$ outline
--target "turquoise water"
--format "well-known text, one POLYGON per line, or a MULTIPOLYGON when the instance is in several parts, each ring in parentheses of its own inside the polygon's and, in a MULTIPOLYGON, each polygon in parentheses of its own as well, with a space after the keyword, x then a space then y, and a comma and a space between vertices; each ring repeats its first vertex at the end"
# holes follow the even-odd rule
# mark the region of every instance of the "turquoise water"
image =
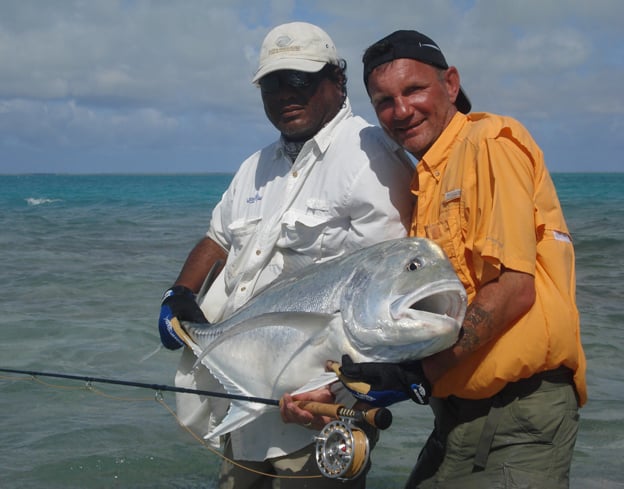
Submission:
MULTIPOLYGON (((50 371, 163 384, 172 384, 179 353, 158 349, 157 319, 161 294, 175 278, 188 252, 207 228, 211 210, 230 181, 230 175, 140 176, 80 176, 35 175, 29 176, 0 176, 0 367, 50 371)), ((184 431, 151 390, 40 378, 53 387, 28 380, 24 376, 0 375, 0 488, 213 488, 219 458, 184 431)), ((588 359, 589 402, 582 410, 581 426, 572 467, 572 488, 623 488, 621 458, 624 449, 624 361, 624 174, 558 174, 554 177, 577 250, 578 302, 581 313, 583 341, 588 359)), ((432 425, 428 409, 405 403, 394 407, 395 422, 374 451, 368 488, 401 487, 432 425)), ((163 402, 174 407, 173 394, 163 393, 163 402)))

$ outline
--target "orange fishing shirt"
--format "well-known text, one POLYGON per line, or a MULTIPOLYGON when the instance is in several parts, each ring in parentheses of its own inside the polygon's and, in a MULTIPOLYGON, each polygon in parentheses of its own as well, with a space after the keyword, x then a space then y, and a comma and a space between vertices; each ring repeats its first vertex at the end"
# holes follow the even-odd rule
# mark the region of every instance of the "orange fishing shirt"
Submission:
POLYGON ((457 113, 439 138, 418 163, 411 189, 418 199, 413 215, 411 235, 430 238, 444 249, 466 289, 470 303, 482 285, 498 277, 503 267, 535 276, 536 299, 532 308, 497 339, 484 346, 445 374, 434 386, 433 395, 439 397, 456 396, 469 399, 480 399, 493 396, 508 383, 563 365, 572 369, 581 405, 586 402, 585 356, 581 345, 579 318, 575 297, 575 262, 573 246, 554 185, 544 163, 542 152, 525 128, 514 119, 486 113, 461 114, 457 113))

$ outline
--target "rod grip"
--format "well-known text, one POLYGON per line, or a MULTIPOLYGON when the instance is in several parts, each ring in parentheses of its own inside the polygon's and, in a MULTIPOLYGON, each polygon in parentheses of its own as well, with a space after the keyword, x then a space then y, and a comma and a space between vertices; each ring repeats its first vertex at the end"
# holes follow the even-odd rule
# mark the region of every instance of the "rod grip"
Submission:
POLYGON ((392 423, 393 419, 391 411, 386 408, 373 408, 366 410, 358 410, 346 408, 340 404, 330 404, 311 401, 294 401, 299 407, 317 415, 328 416, 336 419, 342 416, 351 416, 358 420, 363 421, 376 428, 383 430, 387 429, 392 423))
POLYGON ((339 418, 340 411, 345 406, 338 404, 331 404, 323 403, 312 401, 294 401, 300 408, 308 411, 314 414, 318 415, 327 416, 335 418, 339 418))

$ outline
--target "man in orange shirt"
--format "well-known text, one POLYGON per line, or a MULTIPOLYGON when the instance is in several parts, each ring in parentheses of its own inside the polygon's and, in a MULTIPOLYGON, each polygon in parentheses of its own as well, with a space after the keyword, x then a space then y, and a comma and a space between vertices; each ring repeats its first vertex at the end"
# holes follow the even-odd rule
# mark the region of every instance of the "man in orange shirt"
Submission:
POLYGON ((413 214, 411 235, 430 238, 444 249, 469 294, 469 306, 457 344, 446 350, 413 364, 353 364, 348 357, 343 358, 342 373, 348 378, 368 383, 370 392, 354 393, 374 404, 387 404, 401 397, 432 405, 436 424, 407 483, 408 488, 509 487, 560 488, 568 487, 570 466, 578 427, 578 408, 586 402, 585 359, 580 340, 579 318, 575 298, 574 250, 554 186, 544 163, 542 152, 522 125, 510 118, 487 113, 469 113, 472 107, 460 84, 458 69, 448 65, 437 43, 417 31, 397 31, 369 47, 364 55, 364 82, 382 128, 418 160, 411 188, 418 201, 413 214))

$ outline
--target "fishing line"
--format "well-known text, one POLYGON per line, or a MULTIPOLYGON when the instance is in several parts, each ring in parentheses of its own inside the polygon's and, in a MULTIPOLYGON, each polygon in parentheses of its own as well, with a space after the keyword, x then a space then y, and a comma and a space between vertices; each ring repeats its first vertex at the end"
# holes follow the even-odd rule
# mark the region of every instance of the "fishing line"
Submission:
POLYGON ((305 475, 301 476, 293 475, 282 475, 267 473, 254 469, 227 457, 222 453, 209 445, 206 441, 189 428, 188 426, 184 425, 175 412, 164 400, 163 395, 157 395, 156 400, 162 406, 176 419, 178 425, 186 431, 199 443, 211 452, 229 463, 251 473, 254 473, 263 476, 279 479, 316 479, 323 478, 323 475, 305 475))
POLYGON ((392 413, 384 408, 376 408, 365 411, 354 410, 338 404, 327 404, 308 401, 298 401, 301 407, 313 413, 320 414, 334 418, 316 437, 316 463, 322 475, 311 475, 300 476, 292 475, 280 475, 260 472, 230 459, 211 447, 188 427, 184 425, 173 410, 165 403, 162 395, 163 391, 182 393, 186 393, 279 406, 279 400, 178 387, 174 386, 106 378, 28 370, 0 368, 0 372, 28 375, 35 381, 51 387, 66 388, 65 386, 54 386, 41 381, 38 377, 47 377, 85 381, 88 389, 103 396, 118 400, 137 401, 147 399, 124 399, 107 395, 92 387, 91 383, 102 383, 150 389, 156 391, 156 400, 169 411, 179 424, 183 428, 205 447, 231 464, 252 472, 275 478, 302 479, 324 477, 346 480, 357 477, 366 466, 370 453, 369 441, 361 428, 355 426, 353 422, 362 421, 381 429, 386 429, 392 422, 392 413))
POLYGON ((29 379, 4 378, 10 380, 28 380, 37 382, 47 387, 59 389, 83 389, 47 383, 37 377, 48 377, 85 381, 87 389, 95 394, 112 400, 130 402, 153 401, 149 398, 124 398, 112 396, 92 387, 91 383, 102 383, 150 389, 156 391, 155 400, 175 419, 179 426, 189 433, 191 437, 211 452, 229 463, 247 471, 272 478, 287 479, 314 479, 323 478, 323 475, 281 475, 262 472, 242 464, 227 457, 218 450, 212 447, 202 438, 187 426, 183 424, 173 409, 167 404, 162 395, 163 391, 195 394, 274 405, 278 406, 280 402, 276 400, 247 396, 241 396, 209 391, 181 388, 173 386, 103 378, 26 370, 0 368, 0 372, 29 375, 29 379))

